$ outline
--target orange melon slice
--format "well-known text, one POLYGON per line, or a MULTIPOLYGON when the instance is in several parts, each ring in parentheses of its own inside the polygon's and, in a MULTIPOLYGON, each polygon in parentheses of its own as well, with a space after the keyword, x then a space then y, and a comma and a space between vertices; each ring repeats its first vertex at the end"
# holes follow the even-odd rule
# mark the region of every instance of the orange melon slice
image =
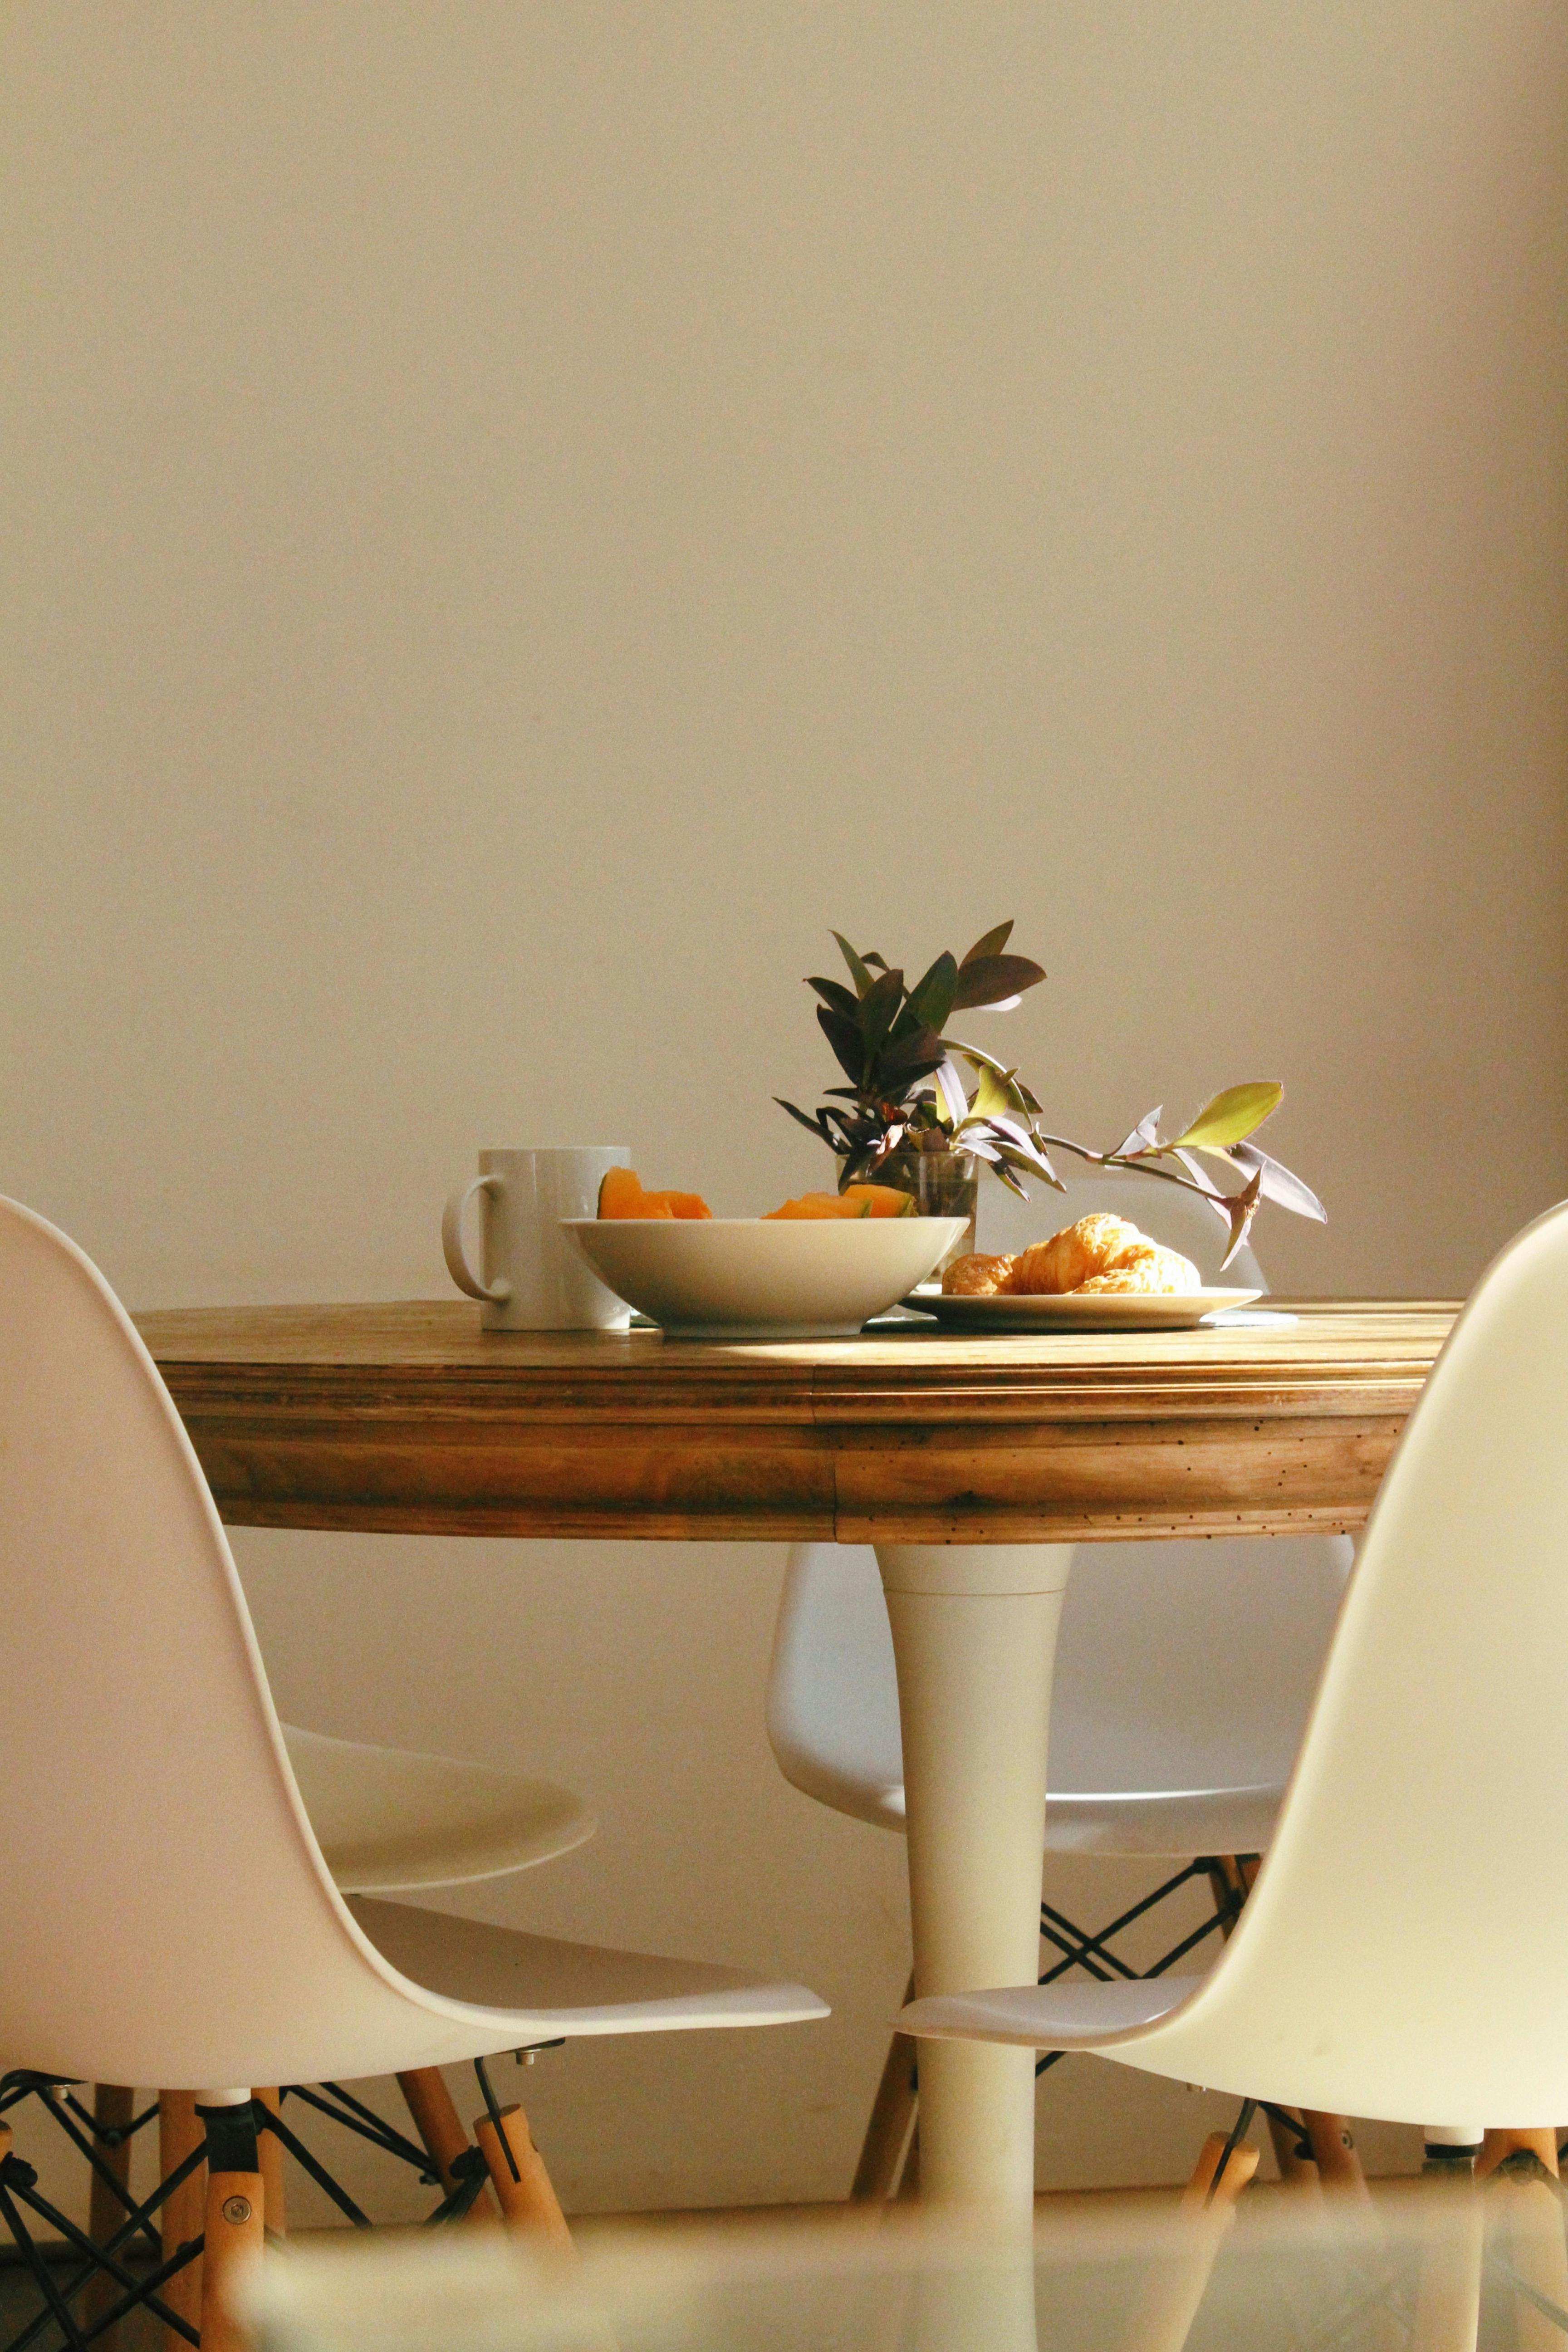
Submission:
POLYGON ((601 1183, 596 1212, 600 1219, 707 1219, 712 1213, 699 1194, 670 1191, 655 1192, 646 1191, 635 1171, 618 1168, 608 1171, 601 1183))
POLYGON ((898 1189, 871 1182, 852 1183, 845 1189, 844 1198, 868 1202, 868 1214, 877 1218, 910 1216, 920 1213, 913 1196, 898 1189))
POLYGON ((843 1193, 808 1192, 790 1201, 767 1214, 769 1220, 851 1220, 918 1214, 912 1197, 894 1189, 872 1183, 851 1184, 843 1193))
POLYGON ((710 1220, 711 1213, 704 1199, 698 1194, 670 1190, 647 1197, 667 1202, 671 1215, 678 1220, 710 1220))
POLYGON ((786 1202, 774 1211, 767 1213, 763 1221, 832 1220, 868 1215, 868 1209, 860 1204, 847 1202, 837 1194, 810 1192, 786 1202))

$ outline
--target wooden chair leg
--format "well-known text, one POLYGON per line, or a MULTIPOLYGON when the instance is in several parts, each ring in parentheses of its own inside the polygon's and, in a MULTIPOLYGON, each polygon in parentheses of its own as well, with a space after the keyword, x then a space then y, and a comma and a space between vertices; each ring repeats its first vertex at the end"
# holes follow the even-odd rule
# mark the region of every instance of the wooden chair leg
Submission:
POLYGON ((1299 2110, 1289 2109, 1267 2116, 1268 2132, 1281 2181, 1305 2190, 1316 2190, 1320 2181, 1319 2168, 1312 2158, 1300 2152, 1307 2127, 1299 2110))
MULTIPOLYGON (((1487 2194, 1489 2226, 1495 2230, 1504 2259, 1528 2287, 1560 2310, 1568 2308, 1568 2246, 1565 2242, 1563 2207, 1553 2183, 1559 2176, 1554 2130, 1544 2128, 1487 2131, 1476 2167, 1477 2177, 1492 2181, 1487 2194), (1510 2159, 1534 2159, 1521 2168, 1510 2159)), ((1516 2288, 1512 2299, 1518 2352, 1561 2352, 1563 2334, 1538 2306, 1516 2288)))
MULTIPOLYGON (((92 2176, 89 2200, 89 2235, 100 2246, 112 2238, 125 2219, 125 2210, 96 2171, 92 2176)), ((125 2130, 134 2116, 134 2090, 128 2086, 98 2084, 94 2094, 94 2120, 100 2130, 125 2130)), ((121 2289, 107 2273, 100 2273, 89 2283, 83 2303, 83 2322, 89 2329, 119 2298, 121 2289)), ((115 2147, 95 2139, 95 2153, 123 2188, 128 2186, 132 2146, 127 2138, 115 2147)), ((121 2332, 119 2325, 96 2338, 101 2352, 117 2352, 121 2332)))
MULTIPOLYGON (((252 2133, 247 2152, 252 2155, 251 2164, 209 2162, 204 2215, 205 2241, 200 2323, 201 2352, 251 2352, 251 2339, 237 2316, 238 2290, 262 2255, 265 2229, 265 2185, 252 2133)), ((246 2137, 244 2130, 224 2124, 220 2129, 240 2140, 246 2137)), ((209 2144, 215 2156, 222 2144, 209 2134, 209 2144)))
MULTIPOLYGON (((452 2168, 454 2160, 472 2147, 439 2068, 430 2067, 399 2074, 396 2078, 417 2131, 444 2190, 449 2195, 457 2187, 458 2177, 452 2168)), ((479 2224, 495 2224, 500 2218, 491 2191, 486 2187, 464 2218, 479 2224)))
POLYGON ((1371 2200, 1349 2122, 1344 2116, 1303 2109, 1303 2121, 1320 2179, 1325 2189, 1353 2195, 1363 2200, 1371 2200))
MULTIPOLYGON (((258 2164, 264 2185, 265 2226, 268 2232, 280 2239, 287 2235, 286 2203, 283 2160, 285 2152, 281 2141, 269 2132, 258 2134, 258 2164)), ((273 2114, 279 2114, 280 2102, 278 2085, 257 2089, 253 2095, 273 2114)))
POLYGON ((1533 2155, 1552 2177, 1558 2177, 1559 2168, 1555 2132, 1551 2126, 1528 2129, 1489 2129, 1485 2132, 1481 2150, 1475 2163, 1475 2177, 1479 2179, 1488 2178, 1510 2157, 1521 2154, 1533 2155))
POLYGON ((512 2104, 500 2111, 499 2125, 487 2113, 475 2119, 475 2136, 483 2153, 505 2223, 512 2228, 567 2247, 572 2246, 571 2233, 542 2158, 536 2148, 521 2105, 512 2104))
MULTIPOLYGON (((159 2172, 163 2179, 205 2140, 204 2128, 195 2113, 195 2093, 164 2090, 159 2094, 159 2172)), ((179 2246, 202 2237, 206 2189, 205 2167, 198 2166, 190 2178, 166 2200, 159 2214, 163 2259, 167 2260, 179 2246)), ((163 2298, 191 2327, 200 2327, 204 2258, 199 2254, 161 2289, 163 2298)), ((166 2327, 162 2331, 168 2352, 189 2352, 184 2339, 166 2327)))
POLYGON ((1122 2340, 1127 2352, 1183 2352, 1226 2235, 1234 2222, 1237 2201, 1255 2173, 1259 2160, 1258 2148, 1244 2142, 1232 2150, 1222 2175, 1218 2168, 1227 2145, 1226 2136, 1216 2132, 1206 2140, 1181 2200, 1181 2209, 1191 2228, 1191 2242, 1173 2257, 1159 2261, 1137 2303, 1132 2320, 1122 2340))
MULTIPOLYGON (((916 2043, 910 2036, 893 2034, 867 2128, 850 2193, 851 2202, 884 2201, 895 2196, 910 2149, 919 2107, 915 2086, 916 2043)), ((915 1997, 912 1974, 905 1997, 905 2004, 915 1997)))

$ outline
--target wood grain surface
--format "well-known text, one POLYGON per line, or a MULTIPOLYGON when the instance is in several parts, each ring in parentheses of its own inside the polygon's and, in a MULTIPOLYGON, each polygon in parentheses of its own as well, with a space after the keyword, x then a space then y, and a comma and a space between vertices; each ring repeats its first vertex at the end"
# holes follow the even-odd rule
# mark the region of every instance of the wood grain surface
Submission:
POLYGON ((851 1340, 782 1343, 667 1341, 658 1334, 480 1333, 475 1309, 458 1302, 168 1310, 136 1318, 189 1430, 226 1520, 240 1525, 505 1535, 996 1541, 1352 1529, 1362 1524, 1398 1434, 1458 1310, 1454 1301, 1269 1301, 1298 1318, 1289 1326, 1156 1332, 961 1337, 914 1324, 851 1340))

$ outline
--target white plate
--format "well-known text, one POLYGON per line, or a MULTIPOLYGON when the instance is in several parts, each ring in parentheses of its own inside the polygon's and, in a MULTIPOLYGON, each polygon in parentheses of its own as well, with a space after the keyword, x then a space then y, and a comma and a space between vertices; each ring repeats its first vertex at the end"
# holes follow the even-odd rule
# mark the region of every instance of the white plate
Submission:
POLYGON ((907 1297, 902 1304, 935 1317, 945 1325, 994 1331, 1041 1329, 1127 1330, 1194 1328, 1211 1315, 1248 1305, 1263 1295, 1258 1289, 1207 1287, 1184 1294, 1066 1294, 1055 1296, 948 1297, 932 1288, 907 1297))
POLYGON ((821 1220, 715 1219, 702 1220, 562 1219, 562 1224, 599 1277, 624 1300, 675 1335, 683 1337, 790 1339, 851 1336, 928 1276, 967 1227, 961 1217, 910 1217, 821 1220))

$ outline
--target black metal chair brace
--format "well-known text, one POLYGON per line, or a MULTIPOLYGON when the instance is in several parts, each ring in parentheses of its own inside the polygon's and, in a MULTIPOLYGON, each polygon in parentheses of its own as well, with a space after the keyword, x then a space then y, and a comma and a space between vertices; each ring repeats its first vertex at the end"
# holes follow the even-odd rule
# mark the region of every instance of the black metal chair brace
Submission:
MULTIPOLYGON (((53 2322, 71 2352, 83 2352, 138 2306, 145 2309, 185 2341, 199 2348, 199 2333, 163 2300, 158 2290, 204 2252, 200 2234, 164 2257, 153 2217, 170 2196, 213 2156, 217 2169, 255 2170, 257 2137, 269 2131, 354 2228, 374 2226, 354 2200, 280 2116, 258 2099, 230 2108, 200 2109, 207 2135, 142 2203, 133 2198, 99 2152, 100 2147, 119 2147, 159 2114, 156 2101, 127 2126, 101 2126, 75 2095, 73 2080, 16 2069, 0 2077, 0 2115, 36 2096, 121 2208, 125 2218, 109 2240, 99 2243, 38 2191, 37 2168, 12 2150, 0 2160, 0 2217, 39 2291, 43 2307, 0 2352, 26 2352, 53 2322), (89 2325, 80 2323, 70 2307, 88 2284, 106 2275, 123 2290, 119 2298, 89 2325), (26 2224, 24 2208, 82 2259, 67 2281, 57 2280, 49 2255, 26 2224), (133 2272, 122 2257, 140 2238, 158 2259, 151 2272, 133 2272)), ((279 2105, 291 2096, 414 2169, 424 2186, 440 2185, 429 2155, 337 2083, 287 2085, 279 2091, 279 2105)), ((483 2153, 469 2146, 451 2164, 456 2183, 426 2219, 426 2227, 460 2220, 471 2210, 489 2177, 483 2153)), ((479 2076, 488 2109, 497 2113, 497 2102, 480 2062, 479 2076)))

